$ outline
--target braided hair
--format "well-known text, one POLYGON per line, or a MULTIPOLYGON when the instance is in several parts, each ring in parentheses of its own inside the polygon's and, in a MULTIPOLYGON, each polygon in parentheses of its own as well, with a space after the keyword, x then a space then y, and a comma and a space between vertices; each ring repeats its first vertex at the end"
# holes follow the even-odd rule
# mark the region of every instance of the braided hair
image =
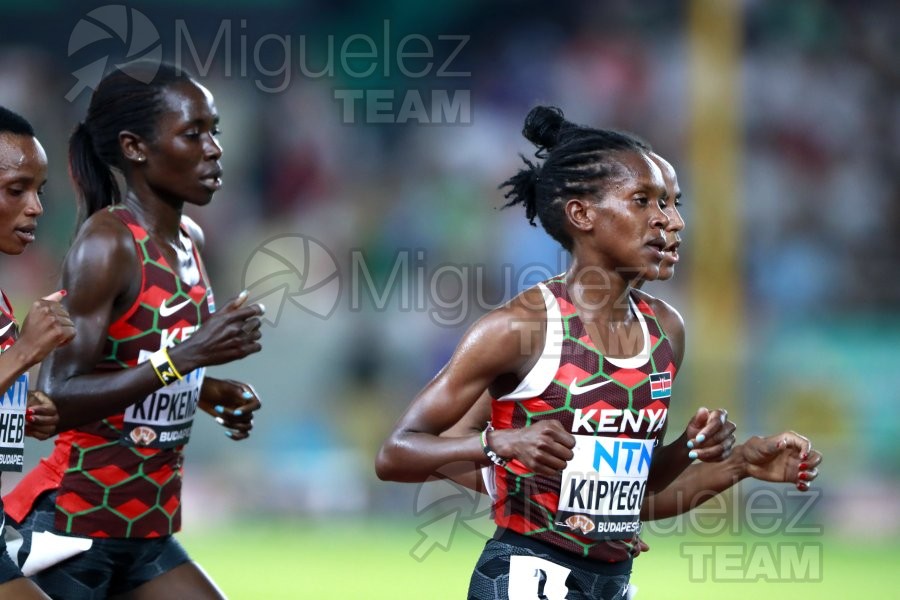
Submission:
POLYGON ((601 190, 603 181, 619 173, 621 166, 615 155, 620 152, 648 152, 650 146, 631 134, 582 126, 566 120, 560 108, 537 105, 526 117, 522 134, 537 147, 536 158, 544 160, 541 165, 521 156, 526 166, 500 185, 501 189, 508 188, 504 195, 508 201, 503 208, 523 204, 529 224, 535 226, 535 218, 539 219, 545 231, 568 251, 572 250, 573 240, 564 227, 565 217, 564 207, 566 199, 596 194, 601 190))

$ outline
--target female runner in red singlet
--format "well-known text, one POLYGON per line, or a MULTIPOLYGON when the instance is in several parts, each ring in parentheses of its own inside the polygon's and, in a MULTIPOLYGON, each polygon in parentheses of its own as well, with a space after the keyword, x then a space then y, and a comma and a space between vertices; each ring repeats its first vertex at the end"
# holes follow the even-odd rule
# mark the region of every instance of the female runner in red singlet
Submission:
POLYGON ((131 64, 106 76, 93 93, 87 116, 70 137, 70 169, 86 218, 64 263, 63 284, 69 293, 65 301, 77 331, 75 342, 47 356, 38 383, 58 404, 60 434, 52 455, 29 473, 6 499, 6 509, 25 536, 23 551, 52 563, 68 547, 74 555, 36 573, 32 579, 53 598, 222 598, 222 594, 172 537, 180 529, 183 452, 197 407, 217 418, 235 441, 248 437, 259 400, 250 385, 205 376, 205 367, 230 362, 259 351, 261 305, 244 306, 245 293, 217 308, 200 256, 203 238, 198 226, 182 214, 184 205, 207 206, 221 185, 221 147, 217 140, 219 116, 211 92, 171 65, 131 64), (116 172, 125 180, 125 191, 119 189, 116 172))

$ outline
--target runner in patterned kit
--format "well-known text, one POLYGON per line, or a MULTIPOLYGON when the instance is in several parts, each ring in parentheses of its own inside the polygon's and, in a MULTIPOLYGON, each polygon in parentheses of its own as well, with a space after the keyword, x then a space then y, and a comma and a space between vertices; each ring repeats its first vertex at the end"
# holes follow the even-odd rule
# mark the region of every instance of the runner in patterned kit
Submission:
POLYGON ((498 490, 493 512, 499 534, 486 545, 470 583, 469 598, 585 598, 622 599, 626 593, 644 494, 663 489, 696 459, 723 460, 735 439, 722 411, 698 410, 678 440, 663 446, 671 388, 684 352, 684 326, 678 313, 667 304, 633 288, 635 281, 657 279, 664 258, 667 199, 664 177, 643 143, 626 134, 578 127, 564 121, 559 111, 539 106, 526 119, 525 135, 538 146, 543 165, 530 164, 507 182, 511 204, 523 204, 531 222, 538 216, 546 231, 573 255, 568 272, 532 288, 484 317, 467 332, 447 366, 420 392, 382 447, 375 469, 384 480, 421 481, 454 464, 492 463, 498 490), (486 389, 491 393, 493 430, 456 438, 439 437, 475 404, 486 389))
POLYGON ((52 597, 68 600, 97 599, 126 594, 131 598, 223 598, 222 594, 172 536, 181 528, 181 486, 186 445, 197 408, 216 417, 234 441, 248 437, 260 402, 250 385, 205 376, 205 367, 230 362, 259 351, 261 305, 245 306, 246 292, 217 308, 201 259, 203 236, 196 224, 181 213, 185 204, 206 206, 221 186, 218 114, 211 92, 172 65, 133 65, 105 77, 92 96, 87 116, 70 138, 70 170, 83 203, 84 221, 63 266, 63 282, 70 292, 66 301, 78 334, 75 343, 48 356, 41 368, 39 384, 57 403, 61 433, 52 452, 6 498, 6 509, 24 536, 18 559, 39 562, 28 574, 52 597), (121 194, 112 169, 124 176, 127 193, 121 194), (66 559, 58 553, 69 546, 83 551, 66 559))
MULTIPOLYGON (((58 419, 55 404, 41 392, 30 391, 29 370, 55 348, 70 342, 76 332, 67 312, 58 302, 66 293, 61 290, 33 304, 20 330, 11 303, 5 293, 0 292, 0 390, 4 390, 0 398, 0 472, 22 471, 25 435, 44 440, 54 433, 58 419)), ((9 255, 20 255, 34 241, 37 222, 43 211, 41 197, 47 177, 47 157, 31 125, 25 118, 0 106, 0 252, 9 255)), ((17 536, 13 530, 7 535, 0 535, 0 600, 35 600, 48 598, 33 583, 25 579, 21 570, 7 553, 7 536, 11 549, 15 550, 17 536)), ((7 533, 6 528, 0 525, 0 533, 7 533)))

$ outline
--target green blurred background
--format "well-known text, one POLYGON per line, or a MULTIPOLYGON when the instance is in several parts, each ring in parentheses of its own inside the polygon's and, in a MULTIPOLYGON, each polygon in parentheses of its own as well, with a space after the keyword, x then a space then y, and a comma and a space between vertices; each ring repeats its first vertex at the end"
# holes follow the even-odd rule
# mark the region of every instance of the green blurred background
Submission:
MULTIPOLYGON (((530 228, 519 210, 497 211, 504 201, 496 188, 531 150, 519 133, 524 115, 535 103, 559 104, 573 121, 637 132, 675 165, 684 194, 685 240, 675 281, 651 286, 685 315, 690 348, 673 396, 673 428, 701 405, 727 407, 741 437, 794 429, 810 437, 826 457, 814 502, 803 513, 817 533, 797 533, 786 525, 762 535, 746 521, 747 499, 763 487, 743 483, 719 518, 739 525, 711 535, 694 525, 647 534, 652 550, 635 563, 639 598, 771 597, 788 598, 896 597, 900 515, 900 419, 896 418, 900 374, 891 362, 900 346, 900 202, 898 110, 897 10, 895 3, 803 0, 596 2, 516 0, 453 3, 245 0, 113 3, 4 2, 0 34, 0 102, 31 118, 52 163, 38 243, 20 258, 0 257, 0 284, 21 312, 35 298, 55 289, 59 265, 73 233, 75 206, 64 163, 67 135, 86 110, 91 76, 128 57, 175 60, 213 90, 222 118, 225 184, 210 207, 190 212, 207 230, 206 262, 221 302, 247 286, 270 307, 263 353, 214 372, 254 383, 265 401, 251 440, 234 445, 213 422, 198 422, 187 456, 183 542, 232 598, 461 598, 490 525, 484 503, 447 484, 406 485, 377 482, 372 470, 373 455, 402 409, 448 358, 461 334, 474 319, 537 280, 564 269, 565 259, 542 231, 530 228), (784 544, 816 552, 818 562, 791 573, 790 560, 777 554, 784 544), (702 574, 687 555, 708 544, 713 557, 702 574), (342 288, 314 288, 336 270, 342 288), (748 584, 760 571, 789 581, 748 584)), ((801 501, 777 488, 776 512, 795 514, 801 501)), ((28 445, 28 464, 49 452, 49 444, 28 445)))

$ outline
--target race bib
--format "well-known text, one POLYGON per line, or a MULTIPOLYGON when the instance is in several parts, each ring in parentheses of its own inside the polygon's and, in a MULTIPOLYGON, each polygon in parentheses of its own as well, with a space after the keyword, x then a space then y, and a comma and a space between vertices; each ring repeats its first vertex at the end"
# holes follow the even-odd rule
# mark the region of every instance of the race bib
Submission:
MULTIPOLYGON (((196 412, 205 373, 205 366, 187 373, 182 380, 176 381, 154 392, 141 401, 127 408, 124 414, 123 433, 122 441, 125 445, 160 449, 173 447, 185 444, 189 441, 194 416, 196 412)), ((138 362, 139 364, 148 360, 151 352, 141 351, 138 362)))
POLYGON ((508 599, 513 600, 565 600, 568 593, 566 582, 571 570, 548 560, 535 556, 511 555, 509 559, 508 599))
POLYGON ((622 438, 577 435, 574 456, 563 472, 559 502, 555 525, 558 530, 569 530, 581 536, 596 540, 614 540, 631 538, 640 531, 640 511, 646 488, 654 441, 622 438))
POLYGON ((20 375, 9 389, 0 398, 0 471, 21 471, 23 467, 25 419, 29 381, 28 372, 20 375))

